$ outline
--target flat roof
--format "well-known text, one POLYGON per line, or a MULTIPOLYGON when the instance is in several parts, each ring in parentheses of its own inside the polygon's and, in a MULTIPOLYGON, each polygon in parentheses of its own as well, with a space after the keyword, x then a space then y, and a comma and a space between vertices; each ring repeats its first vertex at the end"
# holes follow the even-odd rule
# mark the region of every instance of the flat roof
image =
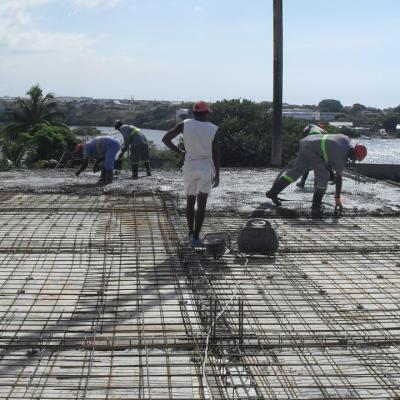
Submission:
POLYGON ((373 399, 393 397, 400 382, 398 362, 400 355, 399 305, 400 285, 400 216, 357 215, 350 211, 341 219, 310 220, 306 215, 288 219, 275 212, 265 214, 268 207, 260 205, 256 215, 267 217, 278 233, 280 246, 274 257, 238 253, 234 248, 239 231, 254 213, 211 208, 205 222, 204 233, 223 231, 229 233, 233 247, 222 259, 214 260, 201 251, 195 251, 187 243, 185 213, 176 197, 168 193, 138 192, 124 195, 107 191, 97 195, 74 193, 30 193, 19 191, 0 191, 0 316, 2 321, 0 379, 0 397, 53 399, 90 398, 196 399, 213 398, 270 398, 279 399, 352 398, 373 399))

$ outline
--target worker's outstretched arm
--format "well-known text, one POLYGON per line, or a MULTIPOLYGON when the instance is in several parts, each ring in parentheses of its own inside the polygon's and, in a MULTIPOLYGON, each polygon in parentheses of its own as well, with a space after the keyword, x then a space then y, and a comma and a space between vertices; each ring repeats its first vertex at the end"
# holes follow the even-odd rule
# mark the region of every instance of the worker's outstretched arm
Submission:
POLYGON ((217 130, 212 145, 212 156, 215 169, 215 176, 213 180, 213 184, 212 187, 217 187, 219 186, 220 174, 220 154, 219 135, 217 130))
POLYGON ((172 140, 178 136, 179 134, 183 133, 183 122, 181 122, 173 128, 166 133, 162 139, 163 143, 170 149, 176 152, 184 159, 184 156, 185 152, 173 143, 172 140))
POLYGON ((76 176, 79 176, 81 172, 85 170, 88 166, 88 162, 89 160, 90 159, 87 158, 83 159, 80 167, 76 173, 76 176))

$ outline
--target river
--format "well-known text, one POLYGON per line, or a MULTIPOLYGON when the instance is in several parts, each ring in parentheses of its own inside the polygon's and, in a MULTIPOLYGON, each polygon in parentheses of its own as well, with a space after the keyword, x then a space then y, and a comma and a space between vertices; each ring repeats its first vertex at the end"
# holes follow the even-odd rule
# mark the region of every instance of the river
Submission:
POLYGON ((367 163, 380 164, 400 164, 400 139, 381 139, 377 138, 369 139, 360 138, 358 139, 352 139, 352 144, 360 143, 366 145, 368 153, 367 156, 363 162, 367 163))
MULTIPOLYGON (((370 139, 362 138, 357 139, 352 139, 352 144, 361 143, 367 146, 368 154, 363 162, 367 163, 382 164, 400 164, 400 139, 384 139, 374 138, 370 139)), ((166 131, 147 129, 142 129, 142 132, 146 135, 147 139, 151 141, 160 148, 166 148, 162 142, 162 138, 166 131)), ((117 133, 116 132, 113 127, 105 127, 97 126, 96 128, 104 134, 112 136, 116 136, 122 139, 121 134, 117 133)))
MULTIPOLYGON (((162 138, 166 132, 166 131, 147 129, 141 129, 141 130, 149 141, 151 141, 157 146, 163 148, 165 148, 165 146, 162 142, 162 138)), ((118 132, 112 127, 108 127, 96 126, 97 129, 103 134, 111 136, 117 137, 122 140, 122 135, 118 132)))

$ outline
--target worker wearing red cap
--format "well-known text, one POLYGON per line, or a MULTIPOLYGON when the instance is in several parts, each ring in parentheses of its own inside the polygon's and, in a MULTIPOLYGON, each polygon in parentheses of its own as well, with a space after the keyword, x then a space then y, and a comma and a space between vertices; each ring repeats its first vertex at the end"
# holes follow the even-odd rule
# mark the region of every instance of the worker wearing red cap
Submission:
POLYGON ((165 145, 172 150, 178 153, 184 162, 183 168, 184 182, 184 188, 187 198, 186 215, 189 231, 189 240, 193 246, 201 246, 202 242, 199 236, 201 230, 205 215, 207 200, 212 187, 216 188, 219 184, 220 158, 220 151, 218 137, 218 127, 212 123, 207 121, 210 110, 211 111, 207 103, 203 101, 199 101, 194 104, 193 109, 194 119, 187 119, 177 125, 166 133, 162 140, 165 145), (171 141, 180 134, 184 135, 183 138, 185 150, 181 149, 171 141), (197 202, 197 209, 195 212, 195 206, 197 202))
POLYGON ((89 141, 85 144, 77 144, 76 149, 77 155, 83 159, 80 167, 75 176, 80 176, 80 173, 86 169, 90 158, 94 158, 97 160, 104 160, 104 164, 102 168, 101 177, 99 182, 103 184, 108 184, 112 182, 113 178, 113 174, 114 164, 118 154, 121 150, 121 144, 117 138, 106 136, 99 136, 89 141))
POLYGON ((323 197, 325 193, 329 179, 331 170, 336 171, 336 186, 335 203, 338 208, 342 208, 341 198, 342 180, 342 174, 348 160, 354 161, 361 161, 367 156, 367 150, 364 145, 356 144, 353 148, 350 143, 350 139, 346 136, 341 134, 318 134, 305 137, 300 142, 300 150, 296 159, 293 165, 289 166, 282 176, 277 179, 270 190, 265 195, 272 200, 275 205, 282 205, 277 195, 293 182, 297 180, 302 174, 309 169, 314 170, 315 180, 314 192, 311 211, 312 217, 319 218, 323 215, 321 206, 323 197))

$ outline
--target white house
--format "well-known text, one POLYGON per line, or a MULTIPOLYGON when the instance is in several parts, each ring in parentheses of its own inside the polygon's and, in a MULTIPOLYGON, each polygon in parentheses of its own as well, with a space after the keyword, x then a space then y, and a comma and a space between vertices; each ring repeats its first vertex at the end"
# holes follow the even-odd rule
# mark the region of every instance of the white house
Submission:
POLYGON ((352 128, 353 126, 353 122, 349 121, 330 121, 329 124, 330 125, 336 128, 342 128, 344 127, 348 128, 352 128))
POLYGON ((309 121, 318 120, 320 119, 320 114, 318 111, 314 111, 309 109, 283 109, 282 114, 283 112, 283 117, 291 117, 295 119, 300 119, 309 121))

